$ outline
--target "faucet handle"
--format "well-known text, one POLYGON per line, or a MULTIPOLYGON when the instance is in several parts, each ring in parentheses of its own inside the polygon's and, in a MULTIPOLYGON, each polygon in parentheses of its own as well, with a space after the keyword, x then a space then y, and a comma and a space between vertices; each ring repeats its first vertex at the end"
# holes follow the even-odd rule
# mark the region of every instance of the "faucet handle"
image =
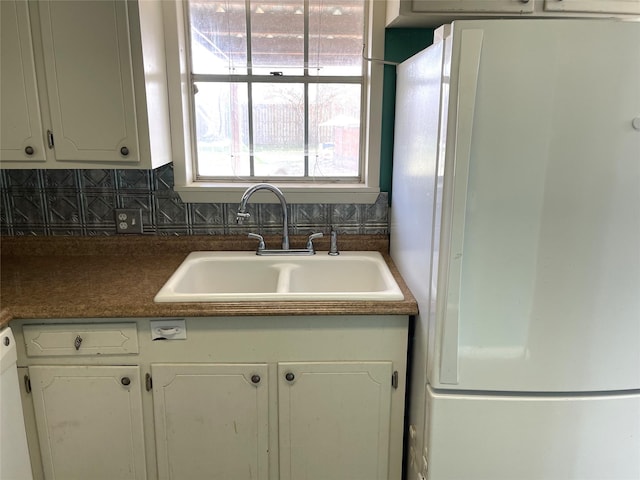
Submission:
POLYGON ((253 238, 258 240, 258 244, 257 251, 258 253, 266 248, 263 236, 259 234, 253 233, 248 233, 248 238, 253 238))
POLYGON ((251 216, 250 213, 242 211, 238 211, 236 214, 236 223, 238 224, 242 224, 244 220, 250 217, 251 216))
POLYGON ((321 232, 316 232, 318 233, 314 233, 309 236, 307 241, 306 248, 308 250, 315 253, 314 247, 313 244, 313 240, 323 237, 323 233, 321 232))

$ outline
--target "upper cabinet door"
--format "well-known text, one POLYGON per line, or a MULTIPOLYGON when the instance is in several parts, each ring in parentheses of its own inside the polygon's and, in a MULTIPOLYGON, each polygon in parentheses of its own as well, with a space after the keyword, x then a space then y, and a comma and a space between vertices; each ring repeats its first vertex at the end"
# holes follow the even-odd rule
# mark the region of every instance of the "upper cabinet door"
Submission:
POLYGON ((535 0, 412 0, 412 10, 415 12, 453 12, 494 13, 503 13, 507 12, 514 13, 531 13, 534 9, 535 0))
POLYGON ((640 15, 640 0, 545 0, 544 9, 553 12, 575 12, 601 14, 631 14, 640 15))
POLYGON ((48 91, 50 102, 56 157, 58 161, 96 161, 132 162, 139 161, 128 14, 128 2, 117 0, 100 0, 88 2, 42 0, 40 4, 40 16, 48 91))
POLYGON ((528 17, 543 18, 608 18, 612 17, 632 19, 640 14, 640 0, 387 0, 387 17, 386 21, 388 27, 435 27, 461 19, 518 18, 528 17))
POLYGON ((12 0, 0 1, 1 15, 0 39, 2 66, 0 70, 0 101, 1 105, 0 130, 1 147, 0 158, 6 161, 44 161, 46 156, 42 123, 39 104, 30 21, 27 2, 12 0))

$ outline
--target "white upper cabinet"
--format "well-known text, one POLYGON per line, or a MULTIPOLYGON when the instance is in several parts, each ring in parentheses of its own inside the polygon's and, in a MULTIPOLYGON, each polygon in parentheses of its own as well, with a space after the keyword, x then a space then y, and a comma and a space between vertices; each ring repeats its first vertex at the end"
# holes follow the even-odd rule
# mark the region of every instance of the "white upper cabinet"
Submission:
POLYGON ((416 12, 439 12, 494 13, 504 13, 508 12, 515 13, 531 13, 534 9, 535 0, 411 0, 411 9, 416 12))
POLYGON ((20 119, 28 115, 28 124, 39 144, 30 155, 26 149, 27 126, 10 132, 11 125, 2 129, 2 168, 154 168, 170 161, 170 141, 161 2, 106 0, 85 1, 41 0, 27 11, 27 2, 2 2, 2 79, 3 125, 5 116, 20 119), (19 27, 5 28, 13 23, 4 13, 12 9, 21 12, 19 27), (18 53, 5 54, 4 48, 12 39, 18 53), (14 73, 4 73, 20 61, 23 68, 14 73), (25 103, 33 108, 25 114, 25 103), (7 106, 4 99, 12 99, 7 106), (42 95, 38 99, 38 86, 42 95))
POLYGON ((545 0, 543 8, 547 11, 589 13, 606 14, 623 14, 636 15, 640 16, 640 0, 545 0))
POLYGON ((114 154, 120 153, 122 160, 139 161, 135 112, 131 50, 128 28, 127 4, 123 2, 48 2, 41 2, 40 18, 47 84, 55 146, 55 159, 63 161, 108 161, 119 160, 114 154))
POLYGON ((39 96, 35 71, 35 62, 33 44, 31 36, 28 3, 23 1, 8 0, 0 2, 1 41, 0 92, 1 115, 0 120, 0 160, 10 159, 18 161, 44 162, 46 153, 45 148, 45 140, 39 103, 39 96))
POLYGON ((487 18, 540 17, 616 17, 625 18, 640 17, 640 0, 387 0, 387 27, 434 27, 459 19, 487 18))

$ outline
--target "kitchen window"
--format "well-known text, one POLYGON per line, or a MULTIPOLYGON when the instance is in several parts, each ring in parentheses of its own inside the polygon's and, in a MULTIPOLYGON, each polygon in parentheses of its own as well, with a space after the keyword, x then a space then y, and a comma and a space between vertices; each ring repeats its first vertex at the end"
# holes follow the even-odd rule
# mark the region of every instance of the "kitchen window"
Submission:
POLYGON ((369 0, 326 1, 313 0, 260 1, 256 0, 188 0, 169 4, 166 26, 174 153, 175 187, 185 201, 235 201, 248 185, 260 182, 276 183, 292 202, 370 203, 374 201, 379 191, 379 156, 382 68, 380 64, 368 61, 365 57, 378 56, 384 40, 384 9, 369 0))

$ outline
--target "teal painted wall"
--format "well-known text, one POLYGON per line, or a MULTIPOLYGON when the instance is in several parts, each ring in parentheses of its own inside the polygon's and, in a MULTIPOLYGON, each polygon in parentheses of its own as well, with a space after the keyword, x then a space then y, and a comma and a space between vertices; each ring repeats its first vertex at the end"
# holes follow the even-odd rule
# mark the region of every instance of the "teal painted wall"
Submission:
MULTIPOLYGON (((389 200, 391 196, 394 129, 395 111, 396 67, 392 65, 384 65, 383 110, 381 145, 380 187, 381 191, 390 193, 389 200)), ((432 44, 434 30, 429 28, 397 28, 385 30, 385 60, 395 62, 401 62, 417 53, 432 44)))

